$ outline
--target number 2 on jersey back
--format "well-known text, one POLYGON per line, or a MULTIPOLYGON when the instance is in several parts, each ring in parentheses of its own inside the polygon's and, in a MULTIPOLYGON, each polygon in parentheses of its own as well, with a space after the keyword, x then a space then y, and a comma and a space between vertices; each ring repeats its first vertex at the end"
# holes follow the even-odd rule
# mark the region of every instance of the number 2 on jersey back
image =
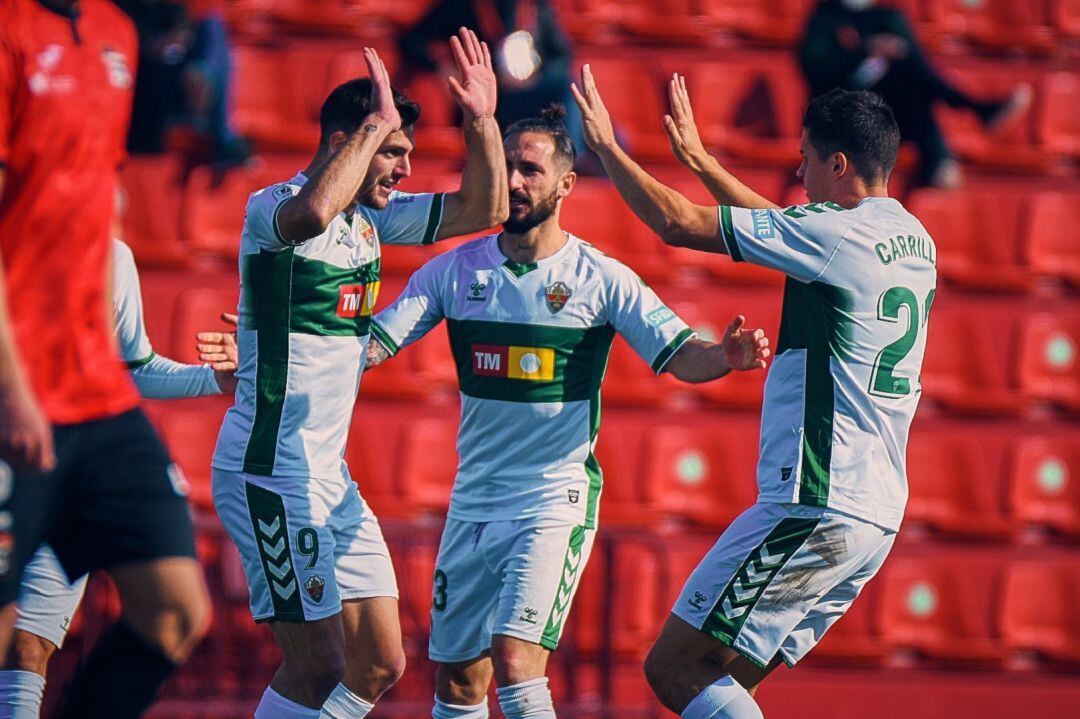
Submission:
POLYGON ((878 354, 871 371, 869 392, 875 396, 890 397, 901 397, 911 394, 911 383, 909 379, 894 374, 895 366, 906 357, 916 342, 920 328, 925 326, 935 295, 935 290, 931 290, 927 296, 921 322, 918 301, 913 291, 908 288, 897 286, 887 290, 879 297, 877 315, 878 320, 895 324, 900 321, 900 311, 902 307, 907 309, 907 329, 900 338, 884 347, 878 354))

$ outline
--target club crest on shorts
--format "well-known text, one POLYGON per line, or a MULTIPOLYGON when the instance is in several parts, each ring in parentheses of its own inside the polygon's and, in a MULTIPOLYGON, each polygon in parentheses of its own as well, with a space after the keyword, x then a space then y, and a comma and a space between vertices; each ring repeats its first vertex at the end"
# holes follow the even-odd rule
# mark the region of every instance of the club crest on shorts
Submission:
POLYGON ((580 494, 579 490, 575 489, 568 489, 568 499, 571 504, 577 504, 579 500, 580 494))
POLYGON ((564 282, 558 281, 545 288, 545 292, 547 304, 552 313, 557 313, 565 306, 572 294, 571 290, 564 282))
POLYGON ((324 595, 325 581, 321 576, 313 575, 306 580, 303 585, 305 590, 316 603, 320 603, 324 595))

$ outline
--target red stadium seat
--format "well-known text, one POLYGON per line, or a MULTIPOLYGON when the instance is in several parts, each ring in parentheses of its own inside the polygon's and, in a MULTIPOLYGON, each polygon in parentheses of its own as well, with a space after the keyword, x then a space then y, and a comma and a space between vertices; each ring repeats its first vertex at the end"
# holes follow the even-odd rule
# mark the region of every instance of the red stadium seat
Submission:
POLYGON ((799 72, 790 58, 784 55, 747 56, 739 61, 711 61, 695 64, 687 76, 688 90, 694 107, 695 119, 706 145, 716 145, 735 157, 796 167, 799 160, 798 150, 801 131, 801 115, 805 94, 799 72), (724 98, 718 103, 714 98, 724 98))
POLYGON ((651 58, 610 56, 603 58, 589 58, 589 62, 616 130, 628 152, 637 159, 667 161, 671 156, 669 144, 660 120, 667 111, 666 78, 651 58))
POLYGON ((683 45, 693 42, 702 42, 708 38, 710 31, 709 19, 700 0, 625 0, 619 4, 620 10, 619 25, 630 34, 653 42, 676 42, 683 45))
POLYGON ((812 4, 809 0, 754 0, 750 2, 735 0, 704 0, 711 20, 720 28, 729 28, 738 33, 752 39, 781 44, 789 44, 796 41, 804 29, 812 4))
POLYGON ((1062 231, 1062 228, 1077 226, 1080 221, 1080 193, 1043 192, 1035 195, 1031 202, 1030 218, 1024 243, 1032 271, 1038 275, 1060 277, 1075 286, 1080 286, 1080 245, 1069 232, 1062 231))
POLYGON ((411 414, 419 411, 415 405, 362 400, 355 411, 349 430, 345 454, 345 458, 351 477, 358 486, 360 493, 379 517, 399 517, 410 516, 411 510, 404 500, 400 485, 400 436, 411 414))
POLYGON ((920 655, 952 664, 997 662, 1003 657, 1003 648, 995 630, 992 613, 1000 569, 995 561, 958 552, 889 558, 879 578, 881 595, 879 623, 885 643, 896 651, 915 651, 920 655))
POLYGON ((1080 537, 1080 437, 1075 430, 1062 434, 1027 436, 1018 441, 1013 457, 1010 475, 1010 500, 1013 515, 1018 522, 1046 528, 1068 536, 1080 537))
POLYGON ((620 409, 609 409, 606 405, 602 411, 601 424, 594 451, 603 475, 600 517, 603 526, 652 524, 659 518, 646 503, 643 489, 641 451, 645 436, 651 427, 651 413, 620 409))
POLYGON ((1048 75, 1043 82, 1041 111, 1038 123, 1038 132, 1039 138, 1050 152, 1075 157, 1080 156, 1080 122, 1075 111, 1076 98, 1080 92, 1080 82, 1074 72, 1059 72, 1048 75))
POLYGON ((191 276, 182 271, 147 268, 139 260, 140 287, 143 300, 143 312, 147 333, 152 345, 167 355, 172 350, 175 322, 178 312, 178 300, 191 283, 191 276))
POLYGON ((1018 361, 1016 345, 1023 317, 1017 309, 1001 301, 960 302, 946 295, 947 299, 936 301, 930 315, 927 345, 922 372, 923 398, 957 410, 993 414, 1016 414, 1025 407, 1025 401, 1014 376, 1013 369, 1018 361))
POLYGON ((612 348, 602 390, 602 397, 605 404, 634 405, 643 406, 660 404, 670 393, 671 387, 653 372, 647 361, 638 356, 622 337, 616 336, 612 348))
POLYGON ((447 508, 458 465, 456 444, 458 432, 458 418, 454 416, 415 418, 408 422, 401 438, 401 452, 397 466, 399 472, 403 497, 413 511, 422 513, 426 511, 442 516, 447 508))
POLYGON ((646 501, 653 510, 668 516, 686 519, 703 526, 722 530, 741 512, 754 503, 757 493, 756 483, 757 445, 759 420, 756 415, 702 414, 694 415, 685 422, 663 422, 654 426, 646 435, 642 471, 646 501))
POLYGON ((224 413, 232 403, 232 396, 180 400, 156 401, 147 404, 151 416, 174 461, 178 464, 189 484, 189 499, 195 506, 212 510, 213 504, 211 485, 211 462, 224 413))
POLYGON ((1019 46, 1032 51, 1049 52, 1057 45, 1046 12, 1047 3, 1042 1, 1016 2, 1012 0, 984 0, 978 3, 967 0, 929 0, 930 13, 937 25, 951 34, 959 35, 977 44, 996 50, 1010 50, 1019 46))
POLYGON ((1035 108, 1038 104, 1041 87, 1039 74, 1029 69, 1014 69, 996 64, 962 66, 948 69, 947 75, 949 80, 983 98, 1006 97, 1020 83, 1027 83, 1036 95, 1031 105, 993 133, 968 109, 940 107, 937 114, 948 143, 960 156, 977 164, 1030 172, 1044 172, 1052 166, 1053 158, 1047 153, 1035 131, 1035 108))
POLYGON ((198 363, 198 351, 196 345, 196 334, 205 331, 231 331, 235 330, 220 319, 222 313, 237 314, 239 299, 239 285, 237 277, 233 273, 223 274, 217 286, 209 287, 198 287, 185 290, 179 297, 176 315, 167 344, 155 345, 159 351, 181 362, 198 363))
POLYGON ((907 471, 910 494, 906 512, 906 523, 924 524, 941 534, 975 538, 1005 538, 1013 532, 1014 526, 1006 508, 1006 464, 1011 435, 982 426, 977 429, 968 424, 949 424, 920 421, 913 426, 908 446, 907 471))
POLYGON ((1052 3, 1051 10, 1054 23, 1060 33, 1070 39, 1080 38, 1080 4, 1074 0, 1058 0, 1052 3))
POLYGON ((189 259, 180 238, 181 200, 183 192, 181 159, 172 155, 155 156, 133 156, 126 161, 120 172, 120 180, 125 199, 122 215, 122 237, 131 247, 139 266, 184 266, 189 259))
POLYGON ((972 190, 951 191, 919 190, 912 194, 907 207, 919 218, 935 241, 938 252, 938 268, 942 278, 972 287, 1011 290, 1025 289, 1031 285, 1031 278, 1024 264, 1025 258, 1020 245, 1025 216, 1025 200, 1021 194, 972 190))
POLYGON ((1080 661, 1080 615, 1076 610, 1080 603, 1080 568, 1073 557, 1050 560, 1017 562, 1009 566, 1005 577, 1001 616, 1002 633, 1005 645, 1009 650, 1028 653, 1032 652, 1050 660, 1074 664, 1080 661))
POLYGON ((233 120, 238 130, 262 146, 299 151, 311 151, 317 144, 319 132, 317 111, 313 116, 306 100, 304 86, 322 82, 318 68, 298 67, 286 46, 264 47, 241 45, 233 50, 236 77, 233 120))
POLYGON ((1019 369, 1021 387, 1026 395, 1032 399, 1048 402, 1076 411, 1080 411, 1080 359, 1077 355, 1080 348, 1080 307, 1062 307, 1053 312, 1046 312, 1028 316, 1022 326, 1021 341, 1022 345, 1019 369))

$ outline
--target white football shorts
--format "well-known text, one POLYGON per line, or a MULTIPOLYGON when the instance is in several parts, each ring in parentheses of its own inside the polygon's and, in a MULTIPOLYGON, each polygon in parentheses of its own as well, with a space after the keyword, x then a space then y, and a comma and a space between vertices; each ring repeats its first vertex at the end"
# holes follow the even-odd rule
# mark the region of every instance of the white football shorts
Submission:
POLYGON ((845 613, 866 583, 879 571, 893 544, 896 533, 871 523, 824 508, 790 504, 756 503, 735 519, 689 577, 671 613, 727 645, 763 669, 778 654, 791 667, 818 643, 830 626, 845 613))
POLYGON ((490 648, 493 634, 510 636, 554 650, 557 646, 582 573, 588 561, 595 536, 595 530, 560 520, 535 518, 492 522, 469 522, 449 518, 444 529, 435 568, 429 657, 435 661, 449 663, 474 659, 490 648))
POLYGON ((50 546, 42 544, 24 570, 20 584, 15 627, 51 641, 57 648, 61 648, 72 618, 84 594, 88 575, 84 575, 71 583, 50 546))
POLYGON ((215 469, 212 476, 214 505, 223 525, 238 548, 248 582, 251 612, 256 621, 313 621, 340 613, 341 601, 382 596, 398 598, 395 574, 379 523, 351 480, 263 476, 215 469))

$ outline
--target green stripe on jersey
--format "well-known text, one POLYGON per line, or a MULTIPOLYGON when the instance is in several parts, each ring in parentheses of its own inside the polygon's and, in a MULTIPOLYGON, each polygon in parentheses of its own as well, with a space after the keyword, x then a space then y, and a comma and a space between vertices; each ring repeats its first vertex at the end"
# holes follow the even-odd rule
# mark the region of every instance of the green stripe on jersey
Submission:
POLYGON ((370 316, 356 312, 350 317, 338 313, 342 287, 366 286, 380 280, 380 259, 355 268, 342 267, 297 255, 292 247, 278 252, 261 251, 257 254, 244 255, 241 259, 242 292, 240 326, 245 329, 261 330, 274 327, 277 321, 288 322, 287 332, 323 336, 350 336, 361 337, 369 333, 370 316), (259 313, 257 308, 261 303, 287 307, 287 314, 259 313), (267 276, 277 278, 272 282, 266 282, 267 276))
POLYGON ((693 333, 693 329, 685 328, 661 351, 653 361, 651 365, 652 370, 656 373, 660 372, 674 353, 687 341, 693 333))
POLYGON ((131 370, 136 369, 149 363, 157 356, 155 351, 151 350, 149 354, 142 358, 134 360, 125 361, 126 369, 131 370))
POLYGON ((400 348, 390 335, 376 322, 372 321, 370 328, 372 336, 392 355, 396 355, 400 350, 400 348))
POLYGON ((734 574, 715 604, 700 629, 730 646, 734 643, 744 624, 768 586, 783 567, 808 538, 820 520, 816 518, 796 518, 788 517, 779 521, 761 543, 752 551, 734 574))
POLYGON ((431 244, 436 241, 438 228, 441 223, 445 196, 445 193, 437 193, 433 195, 426 228, 420 244, 431 244))
POLYGON ((256 393, 255 414, 244 458, 244 472, 268 476, 273 473, 278 433, 283 409, 288 375, 290 305, 289 301, 294 249, 289 248, 278 253, 261 252, 257 255, 246 255, 242 264, 242 279, 245 297, 241 304, 244 311, 240 321, 241 328, 257 330, 257 359, 255 385, 256 393))
POLYGON ((557 647, 568 611, 582 571, 583 548, 586 537, 586 527, 577 525, 571 531, 555 598, 540 641, 540 645, 553 652, 557 647))
POLYGON ((852 341, 854 296, 850 291, 820 282, 803 283, 788 277, 785 286, 777 354, 793 349, 806 349, 805 365, 804 426, 799 494, 799 503, 817 506, 827 506, 830 487, 830 474, 833 427, 835 382, 831 370, 831 358, 846 361, 852 357, 852 341))
POLYGON ((743 262, 743 257, 734 232, 731 210, 731 206, 723 205, 720 207, 721 229, 721 234, 732 260, 736 262, 743 262))
POLYGON ((529 403, 582 401, 591 400, 598 393, 614 336, 614 328, 608 324, 584 329, 540 325, 456 319, 448 318, 447 323, 452 353, 455 360, 461 392, 473 398, 529 403), (474 374, 473 368, 473 344, 549 348, 555 352, 553 378, 549 380, 528 380, 474 374))

